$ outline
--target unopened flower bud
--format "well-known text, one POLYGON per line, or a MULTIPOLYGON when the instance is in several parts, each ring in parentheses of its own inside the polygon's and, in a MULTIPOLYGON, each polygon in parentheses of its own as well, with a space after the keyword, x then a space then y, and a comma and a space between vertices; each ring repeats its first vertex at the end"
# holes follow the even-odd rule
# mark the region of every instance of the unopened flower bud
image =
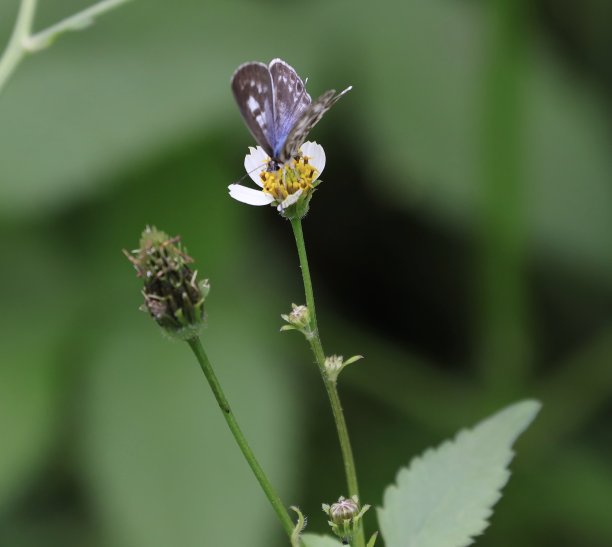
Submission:
POLYGON ((346 366, 355 362, 363 358, 364 357, 360 355, 354 356, 350 358, 345 361, 342 356, 334 355, 325 358, 324 366, 326 373, 328 377, 331 381, 336 382, 338 377, 340 373, 346 366))
POLYGON ((308 308, 304 305, 300 305, 292 304, 292 310, 287 318, 288 322, 297 327, 302 328, 308 326, 310 322, 310 314, 308 308))
POLYGON ((309 309, 304 305, 297 305, 293 303, 291 312, 288 314, 282 314, 281 317, 289 324, 283 326, 280 330, 298 330, 308 337, 312 335, 310 328, 310 321, 311 319, 309 309))
POLYGON ((329 524, 336 535, 342 539, 343 543, 349 543, 360 525, 360 521, 364 514, 370 507, 368 504, 361 508, 357 495, 347 499, 341 496, 337 502, 331 505, 323 504, 322 508, 329 518, 329 524))
POLYGON ((335 524, 342 525, 344 521, 349 520, 356 516, 359 512, 359 504, 351 498, 347 499, 341 496, 338 501, 331 505, 329 512, 330 519, 335 524))
POLYGON ((330 377, 336 377, 339 372, 343 367, 344 362, 343 361, 343 356, 333 355, 325 358, 324 366, 327 372, 330 377))
POLYGON ((147 227, 142 234, 139 249, 129 252, 123 251, 136 270, 138 276, 144 280, 143 294, 144 298, 143 310, 148 312, 155 321, 168 333, 182 339, 188 339, 197 335, 204 321, 204 300, 210 288, 208 280, 198 281, 196 272, 189 267, 193 260, 182 246, 179 237, 170 238, 167 234, 152 227, 147 227))

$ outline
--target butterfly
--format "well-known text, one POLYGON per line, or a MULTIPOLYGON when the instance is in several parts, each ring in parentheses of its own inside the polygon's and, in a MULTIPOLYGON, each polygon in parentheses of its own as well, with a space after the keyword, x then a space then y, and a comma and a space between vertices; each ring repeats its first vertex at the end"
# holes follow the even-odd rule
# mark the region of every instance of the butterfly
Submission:
POLYGON ((328 90, 313 102, 306 90, 305 84, 292 67, 282 59, 273 59, 269 65, 259 62, 251 62, 240 65, 232 76, 231 87, 242 116, 253 137, 269 156, 274 167, 278 167, 297 155, 308 134, 324 115, 352 86, 339 93, 334 90, 328 90))

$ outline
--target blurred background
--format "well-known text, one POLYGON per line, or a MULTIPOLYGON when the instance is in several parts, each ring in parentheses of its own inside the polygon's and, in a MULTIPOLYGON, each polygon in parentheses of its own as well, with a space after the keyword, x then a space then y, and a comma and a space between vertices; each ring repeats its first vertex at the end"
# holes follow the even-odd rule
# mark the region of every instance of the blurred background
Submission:
MULTIPOLYGON (((283 57, 308 81, 311 94, 354 86, 311 135, 327 149, 327 168, 304 225, 326 352, 367 357, 343 372, 341 388, 366 502, 376 505, 398 469, 417 454, 514 400, 535 396, 544 402, 543 412, 518 444, 514 473, 489 528, 477 545, 503 547, 602 547, 612 545, 612 399, 612 34, 610 1, 357 0, 178 2, 139 0, 107 15, 86 32, 64 36, 52 48, 24 61, 0 97, 0 546, 12 547, 285 546, 280 526, 239 454, 187 345, 166 340, 139 308, 141 286, 120 249, 134 248, 146 223, 182 237, 203 276, 212 279, 205 344, 245 432, 287 504, 298 504, 309 515, 309 532, 327 531, 320 505, 346 493, 332 418, 309 349, 297 333, 279 333, 280 315, 304 299, 290 226, 271 209, 250 207, 230 200, 226 186, 243 175, 243 157, 252 141, 230 93, 229 78, 241 62, 283 57)), ((85 0, 41 2, 35 29, 41 29, 89 5, 85 0)), ((18 7, 17 0, 0 2, 0 42, 7 42, 18 7)))

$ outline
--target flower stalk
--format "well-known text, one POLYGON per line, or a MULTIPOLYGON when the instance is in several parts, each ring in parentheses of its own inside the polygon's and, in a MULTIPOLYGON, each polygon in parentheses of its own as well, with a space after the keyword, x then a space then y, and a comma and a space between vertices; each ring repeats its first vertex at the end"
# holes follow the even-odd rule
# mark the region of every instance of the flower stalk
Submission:
MULTIPOLYGON (((302 273, 306 302, 310 315, 310 330, 313 335, 307 338, 319 369, 330 403, 340 444, 349 496, 359 498, 359 490, 355 463, 348 430, 337 387, 336 378, 328 374, 325 364, 326 359, 318 328, 314 296, 302 227, 301 218, 292 218, 291 223, 296 243, 302 273)), ((355 547, 365 547, 365 537, 363 527, 359 522, 355 535, 355 547)))
POLYGON ((231 408, 198 336, 187 340, 211 388, 223 415, 240 449, 269 501, 277 515, 285 531, 289 537, 293 541, 294 530, 295 526, 289 514, 258 461, 240 428, 231 408))
POLYGON ((240 428, 201 342, 199 334, 204 325, 205 317, 204 303, 210 289, 209 280, 197 281, 197 272, 191 269, 193 261, 182 244, 179 236, 172 237, 154 227, 147 227, 142 234, 138 249, 124 253, 136 271, 138 277, 143 280, 143 291, 144 303, 141 309, 149 314, 168 336, 188 342, 205 376, 231 432, 244 456, 290 539, 294 534, 295 527, 289 514, 255 456, 240 428))

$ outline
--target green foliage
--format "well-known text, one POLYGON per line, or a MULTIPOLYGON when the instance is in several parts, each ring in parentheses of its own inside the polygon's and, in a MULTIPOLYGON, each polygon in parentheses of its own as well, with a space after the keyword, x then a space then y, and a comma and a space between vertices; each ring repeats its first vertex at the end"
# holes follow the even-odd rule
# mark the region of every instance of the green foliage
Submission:
MULTIPOLYGON (((221 423, 189 355, 161 337, 137 309, 141 300, 129 267, 119 253, 148 222, 184 236, 203 276, 212 278, 213 291, 208 308, 211 353, 249 439, 288 503, 298 503, 309 513, 311 530, 325 531, 320 492, 338 496, 344 486, 319 385, 307 367, 309 353, 295 354, 295 342, 277 336, 278 314, 302 297, 296 277, 296 259, 284 235, 288 226, 228 200, 226 186, 242 175, 242 157, 251 142, 228 91, 231 72, 242 61, 282 56, 308 76, 311 94, 354 83, 354 90, 312 134, 328 150, 328 175, 304 228, 314 233, 324 205, 335 188, 334 219, 314 246, 324 260, 342 255, 353 267, 334 278, 314 262, 314 283, 323 298, 318 307, 330 352, 361 352, 369 359, 343 373, 341 386, 366 502, 377 503, 381 476, 391 476, 399 459, 473 419, 500 400, 462 354, 439 362, 418 344, 433 339, 442 348, 446 341, 423 323, 400 340, 390 338, 384 314, 362 318, 338 298, 360 266, 356 256, 346 254, 352 242, 366 260, 368 283, 352 294, 361 309, 380 297, 375 282, 405 284, 398 264, 380 250, 380 238, 393 239, 426 291, 434 269, 454 255, 469 256, 480 233, 464 230, 475 218, 484 193, 477 177, 487 25, 482 3, 416 0, 310 2, 249 1, 220 2, 182 1, 179 9, 164 0, 131 2, 83 33, 66 35, 48 50, 24 60, 0 99, 0 528, 0 544, 10 547, 133 547, 202 544, 202 527, 180 515, 198 515, 219 545, 283 545, 272 514, 221 423), (206 481, 224 491, 222 501, 246 503, 251 535, 222 536, 227 513, 206 481), (422 248, 405 243, 416 224, 453 243, 453 250, 431 247, 424 262, 422 248), (265 38, 272 21, 275 29, 303 28, 299 39, 265 38), (345 224, 339 209, 350 209, 354 220, 345 224), (336 232, 342 232, 343 245, 329 246, 336 232), (353 199, 361 193, 368 207, 358 208, 353 199), (195 456, 207 470, 193 472, 195 456), (184 457, 171 448, 183 442, 184 457), (224 443, 210 450, 209 439, 224 443)), ((611 545, 608 411, 612 384, 609 290, 612 265, 609 132, 610 97, 579 52, 559 47, 556 20, 542 13, 523 40, 527 48, 521 130, 526 175, 520 179, 526 215, 509 228, 528 233, 530 259, 520 273, 530 280, 529 298, 537 313, 528 318, 536 355, 518 391, 540 397, 546 405, 537 436, 528 439, 494 526, 478 542, 497 547, 540 546, 543 538, 555 545, 611 545), (552 316, 560 319, 561 329, 547 330, 552 316)), ((591 58, 607 59, 591 30, 609 20, 589 2, 564 19, 573 39, 588 38, 591 58)), ((90 0, 60 0, 41 4, 35 27, 40 29, 91 4, 90 0)), ((476 275, 461 296, 468 320, 477 315, 481 289, 476 275)), ((7 41, 18 1, 0 1, 0 43, 7 41)), ((386 304, 421 320, 418 304, 398 296, 386 304)), ((430 283, 451 286, 459 281, 454 268, 430 283)), ((464 346, 472 350, 480 342, 471 329, 464 346)), ((447 293, 426 294, 433 304, 447 293)), ((463 305, 448 299, 445 311, 463 305)))
POLYGON ((2 252, 4 256, 20 257, 19 268, 5 268, 2 274, 2 310, 0 316, 1 347, 0 374, 0 514, 22 495, 24 486, 30 483, 32 477, 53 451, 61 430, 61 410, 65 395, 65 385, 61 380, 66 369, 61 357, 77 304, 74 294, 69 289, 78 285, 65 263, 58 259, 52 240, 39 235, 32 237, 28 234, 5 231, 2 252), (45 264, 43 281, 40 271, 41 264, 45 264))
POLYGON ((303 534, 302 539, 305 547, 341 547, 340 541, 330 536, 326 536, 313 534, 303 534))
POLYGON ((453 441, 447 441, 437 448, 428 450, 420 457, 414 459, 408 468, 404 468, 398 473, 396 485, 392 485, 385 491, 383 507, 377 510, 381 532, 387 547, 465 547, 488 526, 493 506, 501 496, 500 490, 506 483, 510 475, 508 466, 513 456, 512 446, 517 438, 527 427, 535 417, 541 405, 533 401, 526 401, 512 405, 480 423, 471 430, 460 432, 453 441))
MULTIPOLYGON (((383 182, 388 201, 404 200, 405 206, 417 202, 442 222, 464 226, 473 222, 482 204, 483 185, 494 185, 496 181, 481 181, 482 146, 488 137, 484 128, 482 84, 486 75, 491 26, 487 11, 479 4, 419 0, 412 2, 392 2, 394 18, 385 25, 385 39, 369 41, 363 61, 367 77, 355 82, 355 93, 363 89, 362 115, 378 137, 372 141, 378 161, 372 163, 371 178, 383 182), (391 50, 402 51, 401 59, 389 54, 391 50), (383 85, 393 73, 393 85, 383 85)), ((608 205, 612 202, 612 188, 608 183, 612 176, 606 108, 599 94, 584 81, 577 79, 552 52, 547 40, 524 36, 522 44, 520 100, 523 107, 520 132, 521 156, 519 191, 527 207, 525 219, 530 246, 546 250, 565 262, 580 260, 582 267, 612 269, 612 251, 608 234, 612 233, 612 216, 608 205)), ((370 24, 380 6, 374 3, 357 12, 358 18, 351 23, 362 29, 370 24)), ((340 13, 344 8, 341 3, 334 3, 340 13)), ((497 152, 503 158, 504 149, 497 152)))

